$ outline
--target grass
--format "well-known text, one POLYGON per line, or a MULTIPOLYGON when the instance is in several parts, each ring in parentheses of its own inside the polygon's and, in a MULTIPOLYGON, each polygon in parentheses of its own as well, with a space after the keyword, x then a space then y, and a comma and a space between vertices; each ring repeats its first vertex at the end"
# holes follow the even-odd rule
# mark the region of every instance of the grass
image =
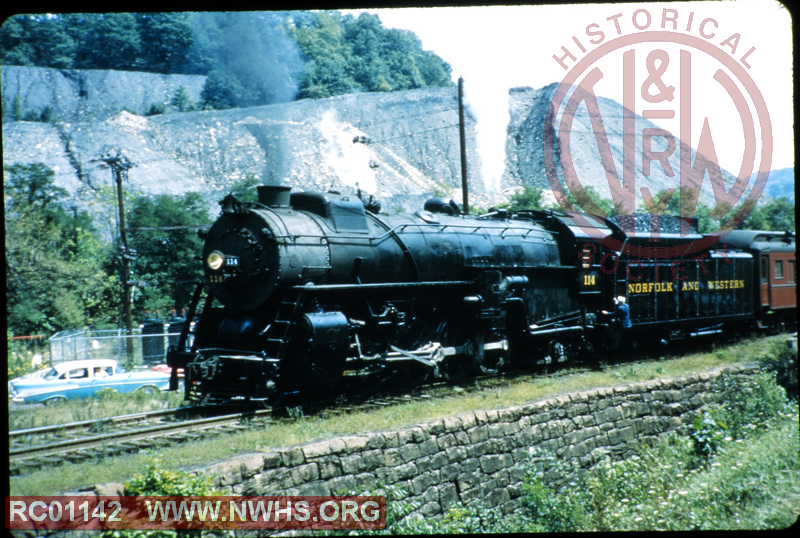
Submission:
MULTIPOLYGON (((727 434, 711 454, 698 449, 696 431, 681 435, 673 432, 663 436, 655 448, 642 447, 636 456, 617 461, 607 460, 592 469, 587 478, 575 486, 567 487, 558 494, 583 500, 579 509, 587 507, 577 531, 711 530, 777 529, 791 526, 800 514, 800 465, 798 449, 798 404, 773 397, 774 390, 764 384, 752 387, 751 396, 772 410, 767 418, 750 414, 752 421, 744 428, 719 427, 727 434)), ((718 416, 723 409, 713 407, 704 413, 707 417, 718 416)), ((746 413, 742 401, 733 406, 746 413)))
MULTIPOLYGON (((682 356, 662 356, 651 362, 610 366, 595 371, 581 372, 567 370, 547 375, 522 376, 502 387, 435 401, 415 401, 367 412, 361 412, 324 418, 318 416, 302 418, 293 423, 279 424, 184 445, 158 449, 158 456, 171 469, 201 467, 239 455, 301 444, 317 440, 374 431, 398 429, 471 411, 510 407, 567 393, 601 387, 616 386, 622 383, 685 375, 692 372, 707 371, 716 367, 754 362, 755 358, 766 353, 775 337, 744 341, 731 346, 712 348, 682 356)), ((123 482, 142 471, 150 453, 135 454, 46 468, 24 476, 10 478, 11 493, 15 495, 42 495, 73 491, 98 483, 123 482)), ((71 413, 88 414, 90 406, 79 412, 75 409, 71 413)), ((84 420, 88 418, 68 418, 63 421, 84 420)), ((33 420, 17 418, 21 422, 33 420)))
MULTIPOLYGON (((618 472, 615 479, 590 482, 588 488, 591 495, 600 499, 598 503, 605 513, 598 519, 596 511, 581 530, 721 530, 766 529, 785 528, 792 524, 800 512, 800 466, 798 460, 798 415, 795 409, 762 426, 754 437, 746 439, 728 439, 721 447, 719 454, 700 465, 693 464, 696 457, 688 440, 672 435, 672 441, 654 450, 644 450, 642 465, 633 470, 629 464, 624 475, 618 472)), ((607 463, 608 469, 622 469, 630 462, 607 463)))
POLYGON ((43 406, 39 404, 16 406, 9 406, 9 431, 20 430, 45 426, 100 419, 115 416, 161 410, 180 407, 183 399, 181 392, 165 392, 152 396, 142 393, 123 394, 115 393, 107 393, 103 397, 63 402, 48 406, 43 406))

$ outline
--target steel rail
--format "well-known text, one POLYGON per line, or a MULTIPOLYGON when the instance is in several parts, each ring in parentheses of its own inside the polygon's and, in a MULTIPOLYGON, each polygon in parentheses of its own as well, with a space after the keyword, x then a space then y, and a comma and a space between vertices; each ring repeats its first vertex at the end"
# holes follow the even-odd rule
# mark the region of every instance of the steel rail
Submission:
POLYGON ((43 435, 52 433, 58 435, 82 429, 89 429, 98 424, 123 424, 127 423, 138 422, 172 416, 181 411, 193 409, 189 407, 183 407, 164 410, 136 413, 111 417, 107 417, 69 423, 43 426, 19 430, 9 431, 9 440, 12 441, 17 438, 32 435, 43 435))
POLYGON ((28 447, 9 450, 9 461, 19 461, 42 456, 57 454, 111 444, 116 445, 178 433, 185 431, 201 431, 237 423, 243 419, 271 415, 271 410, 257 410, 201 419, 177 422, 152 426, 125 431, 125 430, 61 441, 28 447))

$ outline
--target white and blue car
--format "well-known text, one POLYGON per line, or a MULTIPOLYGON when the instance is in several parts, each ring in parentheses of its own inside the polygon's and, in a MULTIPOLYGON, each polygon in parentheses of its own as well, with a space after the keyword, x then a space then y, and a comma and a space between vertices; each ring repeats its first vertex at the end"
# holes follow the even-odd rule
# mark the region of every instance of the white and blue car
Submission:
POLYGON ((43 403, 48 404, 60 401, 90 398, 95 396, 100 390, 109 389, 122 393, 137 391, 155 394, 168 389, 170 374, 162 371, 148 370, 127 372, 119 366, 115 360, 107 359, 89 359, 58 363, 47 369, 9 381, 8 385, 10 401, 17 403, 43 403))

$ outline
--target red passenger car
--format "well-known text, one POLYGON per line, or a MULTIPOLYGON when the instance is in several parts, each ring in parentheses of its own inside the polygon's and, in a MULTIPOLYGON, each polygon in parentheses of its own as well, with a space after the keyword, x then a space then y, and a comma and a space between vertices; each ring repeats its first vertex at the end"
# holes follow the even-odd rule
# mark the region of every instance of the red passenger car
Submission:
POLYGON ((790 232, 776 232, 741 230, 733 230, 723 240, 729 247, 741 249, 752 254, 756 261, 753 279, 757 295, 754 302, 755 315, 760 324, 774 325, 783 325, 793 329, 796 325, 797 294, 796 289, 796 251, 795 236, 790 232))

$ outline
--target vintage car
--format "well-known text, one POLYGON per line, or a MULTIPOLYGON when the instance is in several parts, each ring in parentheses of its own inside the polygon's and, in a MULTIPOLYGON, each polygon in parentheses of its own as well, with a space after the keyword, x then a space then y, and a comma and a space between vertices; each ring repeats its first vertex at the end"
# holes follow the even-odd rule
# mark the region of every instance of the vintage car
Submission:
POLYGON ((58 401, 80 399, 94 397, 100 390, 111 389, 121 393, 140 391, 154 394, 168 389, 170 374, 152 370, 127 372, 118 366, 116 360, 104 359, 86 359, 88 360, 69 361, 56 364, 45 370, 9 381, 8 388, 11 401, 19 403, 52 403, 58 401))

